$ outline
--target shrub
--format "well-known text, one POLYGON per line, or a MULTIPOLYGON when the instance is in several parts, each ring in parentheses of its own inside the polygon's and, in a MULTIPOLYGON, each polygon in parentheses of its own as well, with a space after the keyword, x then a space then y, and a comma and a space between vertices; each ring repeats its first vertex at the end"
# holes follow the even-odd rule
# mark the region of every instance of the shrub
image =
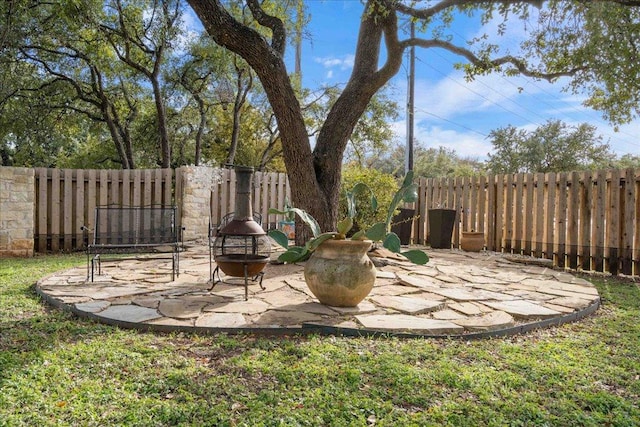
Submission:
POLYGON ((353 188, 356 183, 361 182, 366 184, 374 193, 378 201, 378 209, 374 211, 371 206, 369 194, 364 194, 358 195, 356 199, 357 213, 354 220, 354 226, 351 232, 355 232, 361 229, 367 229, 376 223, 385 221, 387 212, 386 209, 391 203, 394 195, 399 189, 399 184, 393 176, 374 169, 369 169, 358 166, 346 166, 342 172, 341 192, 340 203, 340 217, 346 216, 346 202, 345 193, 353 188))

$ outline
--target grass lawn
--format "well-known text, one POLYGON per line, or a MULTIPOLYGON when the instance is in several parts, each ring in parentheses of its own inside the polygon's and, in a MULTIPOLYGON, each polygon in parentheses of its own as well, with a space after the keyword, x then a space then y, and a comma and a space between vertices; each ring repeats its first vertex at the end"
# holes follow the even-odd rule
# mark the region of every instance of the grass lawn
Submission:
POLYGON ((85 262, 83 255, 0 260, 0 426, 87 426, 260 425, 395 426, 463 425, 474 426, 640 426, 640 287, 610 278, 592 278, 603 297, 603 307, 593 316, 574 324, 507 338, 474 341, 366 338, 358 339, 320 336, 267 338, 244 336, 141 333, 97 324, 48 307, 34 294, 33 283, 47 274, 85 262))

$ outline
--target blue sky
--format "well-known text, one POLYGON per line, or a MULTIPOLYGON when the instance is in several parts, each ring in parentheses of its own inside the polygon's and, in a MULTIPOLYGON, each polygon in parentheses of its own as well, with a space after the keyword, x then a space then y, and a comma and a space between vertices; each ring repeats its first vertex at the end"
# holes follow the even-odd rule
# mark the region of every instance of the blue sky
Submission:
MULTIPOLYGON (((571 125, 587 122, 595 126, 617 155, 629 154, 640 155, 640 121, 621 127, 618 133, 596 111, 582 107, 580 96, 561 92, 562 81, 553 84, 524 77, 507 78, 496 74, 478 78, 473 82, 466 82, 461 72, 453 69, 456 57, 441 50, 416 49, 415 116, 415 137, 418 143, 425 147, 443 146, 454 149, 458 154, 484 160, 492 148, 487 136, 491 130, 511 125, 521 128, 531 130, 551 119, 559 119, 571 125)), ((325 84, 344 85, 350 77, 357 38, 358 24, 363 8, 359 0, 310 0, 307 5, 311 20, 302 50, 303 86, 315 89, 325 84)), ((393 124, 399 143, 404 143, 406 136, 405 112, 408 60, 392 82, 389 92, 403 109, 400 120, 393 124)), ((454 41, 462 42, 466 37, 479 34, 480 26, 472 20, 456 21, 452 31, 454 41)), ((516 34, 506 42, 515 46, 517 38, 524 34, 516 34)))

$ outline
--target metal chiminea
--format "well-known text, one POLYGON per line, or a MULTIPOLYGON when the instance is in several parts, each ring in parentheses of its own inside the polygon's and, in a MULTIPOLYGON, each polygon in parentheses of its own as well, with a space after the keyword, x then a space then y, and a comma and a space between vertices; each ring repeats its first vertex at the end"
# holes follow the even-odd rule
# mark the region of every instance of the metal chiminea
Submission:
POLYGON ((245 295, 245 300, 248 300, 248 284, 250 276, 253 281, 258 281, 262 289, 262 271, 269 261, 271 249, 270 240, 260 224, 254 220, 251 199, 253 168, 242 166, 235 166, 236 182, 235 204, 236 210, 231 221, 220 230, 213 244, 213 256, 217 266, 212 276, 213 287, 221 281, 219 270, 232 277, 244 277, 245 295), (217 272, 218 281, 214 280, 217 272))

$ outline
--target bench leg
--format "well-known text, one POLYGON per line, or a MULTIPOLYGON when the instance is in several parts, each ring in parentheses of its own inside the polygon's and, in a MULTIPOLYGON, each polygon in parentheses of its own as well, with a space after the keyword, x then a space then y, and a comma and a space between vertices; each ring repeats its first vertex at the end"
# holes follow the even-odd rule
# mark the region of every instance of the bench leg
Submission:
POLYGON ((244 277, 245 295, 245 301, 248 301, 248 264, 246 263, 245 262, 243 266, 244 268, 244 277))
POLYGON ((177 262, 176 258, 177 256, 175 252, 174 251, 172 258, 172 281, 175 281, 176 275, 176 266, 177 262))
POLYGON ((88 251, 87 252, 87 269, 86 280, 87 282, 90 278, 90 255, 88 251))
POLYGON ((101 263, 100 259, 99 254, 96 254, 91 260, 91 282, 95 281, 94 280, 94 272, 96 264, 97 262, 98 273, 100 276, 101 272, 101 263))
POLYGON ((220 271, 218 266, 217 265, 211 276, 211 281, 212 285, 209 289, 209 291, 212 291, 214 287, 215 287, 217 283, 222 282, 222 280, 220 276, 220 271), (216 281, 216 274, 218 278, 217 279, 216 281))

